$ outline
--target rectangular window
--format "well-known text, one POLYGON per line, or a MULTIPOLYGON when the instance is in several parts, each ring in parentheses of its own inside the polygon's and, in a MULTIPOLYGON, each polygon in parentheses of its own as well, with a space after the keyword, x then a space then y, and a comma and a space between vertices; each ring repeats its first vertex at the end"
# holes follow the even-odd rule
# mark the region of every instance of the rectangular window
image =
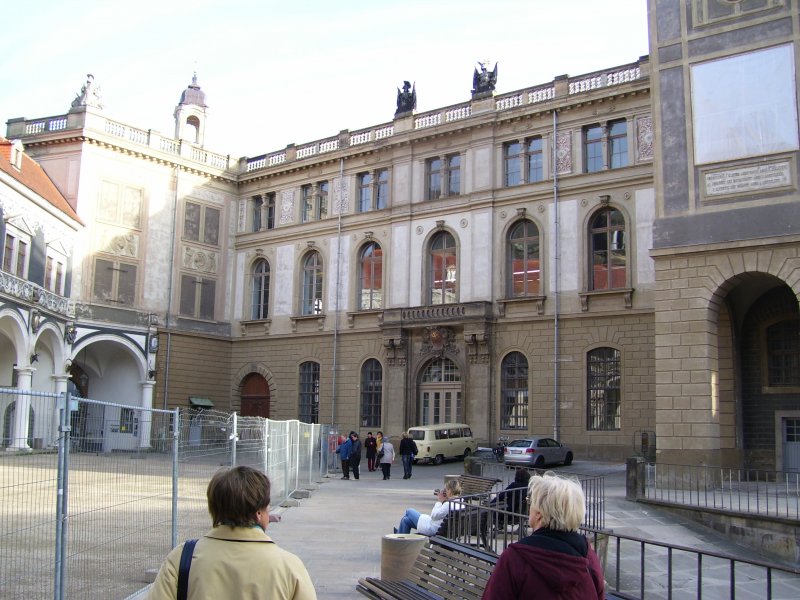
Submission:
POLYGON ((276 194, 274 193, 268 193, 266 197, 266 226, 268 230, 274 229, 275 225, 276 194))
POLYGON ((253 213, 252 214, 252 224, 251 231, 256 232, 260 231, 262 224, 262 220, 263 200, 260 196, 255 196, 252 200, 253 213))
POLYGON ((187 201, 185 205, 184 214, 184 228, 183 239, 196 242, 217 246, 219 241, 220 210, 215 208, 210 207, 187 201))
POLYGON ((312 185, 308 184, 301 187, 302 198, 302 222, 308 222, 323 219, 327 217, 328 205, 329 181, 322 181, 312 185))
POLYGON ((372 210, 372 191, 373 177, 371 173, 363 173, 358 175, 359 212, 366 212, 372 210))
POLYGON ((212 279, 198 277, 191 275, 182 275, 181 280, 180 303, 180 314, 184 316, 210 320, 214 320, 215 288, 216 282, 212 279))
POLYGON ((102 181, 97 210, 97 220, 136 229, 141 229, 141 216, 143 200, 143 189, 113 183, 108 181, 102 181))
POLYGON ((543 143, 541 137, 536 137, 528 140, 527 147, 527 181, 530 183, 541 181, 543 180, 543 143))
POLYGON ((98 258, 95 261, 93 293, 94 300, 103 303, 112 303, 127 306, 134 306, 135 297, 137 265, 98 258))
POLYGON ((589 173, 602 171, 604 165, 603 154, 602 150, 603 142, 603 129, 600 125, 596 125, 585 128, 584 133, 584 150, 585 172, 589 173))
POLYGON ((65 257, 47 254, 46 261, 44 283, 44 287, 48 290, 57 294, 63 295, 64 269, 65 257))
POLYGON ((628 166, 627 122, 623 120, 609 123, 609 140, 610 162, 610 168, 614 169, 628 166))
POLYGON ((461 186, 460 155, 454 155, 449 157, 448 158, 448 195, 452 196, 461 194, 461 186))
POLYGON ((620 397, 621 388, 620 383, 621 373, 620 352, 613 348, 598 348, 587 353, 587 430, 602 431, 619 430, 621 421, 620 410, 621 406, 620 397))
POLYGON ((305 362, 300 365, 300 388, 298 417, 301 422, 308 423, 319 423, 320 386, 320 367, 318 363, 312 362, 305 362))
POLYGON ((377 190, 376 209, 380 210, 384 209, 388 206, 389 184, 389 173, 388 169, 379 169, 377 172, 377 190))
POLYGON ((365 212, 384 209, 388 204, 388 169, 379 169, 375 171, 357 174, 358 186, 358 212, 365 212))
POLYGON ((428 160, 427 169, 427 185, 426 198, 429 200, 439 199, 442 194, 442 160, 438 158, 428 160))
POLYGON ((504 144, 504 169, 505 185, 506 187, 517 185, 521 182, 521 164, 520 160, 521 146, 518 142, 504 144))
POLYGON ((24 279, 28 276, 29 246, 28 236, 21 233, 16 230, 10 231, 13 228, 8 224, 5 239, 3 262, 3 270, 19 278, 24 279))
POLYGON ((126 433, 136 435, 138 434, 138 421, 135 417, 135 410, 128 408, 120 408, 120 414, 119 433, 126 433))

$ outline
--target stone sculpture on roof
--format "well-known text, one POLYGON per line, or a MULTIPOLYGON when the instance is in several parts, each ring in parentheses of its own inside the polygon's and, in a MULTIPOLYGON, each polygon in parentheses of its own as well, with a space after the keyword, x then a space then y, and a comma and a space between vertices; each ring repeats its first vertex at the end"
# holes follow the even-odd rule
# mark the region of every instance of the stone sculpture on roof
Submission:
POLYGON ((398 87, 397 94, 397 109, 395 113, 395 117, 402 114, 412 112, 416 107, 416 97, 415 84, 413 85, 408 81, 404 81, 403 90, 401 91, 398 87))
POLYGON ((496 62, 493 71, 490 72, 486 69, 490 62, 488 61, 479 62, 480 68, 480 72, 475 67, 473 78, 473 86, 472 93, 473 97, 483 94, 491 94, 495 89, 498 71, 497 64, 496 62))
POLYGON ((82 86, 79 94, 77 94, 71 105, 72 108, 91 107, 99 109, 103 108, 100 96, 100 88, 94 84, 94 76, 91 74, 87 74, 87 82, 82 86))

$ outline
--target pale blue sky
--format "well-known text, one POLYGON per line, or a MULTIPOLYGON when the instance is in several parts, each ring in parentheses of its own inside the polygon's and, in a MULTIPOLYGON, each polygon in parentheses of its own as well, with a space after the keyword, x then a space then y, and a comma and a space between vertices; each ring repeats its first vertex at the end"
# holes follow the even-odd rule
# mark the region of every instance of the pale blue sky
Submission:
POLYGON ((135 2, 32 0, 5 8, 7 18, 0 42, 0 118, 3 123, 13 117, 35 118, 66 113, 89 72, 95 76, 108 117, 169 135, 174 132, 173 111, 195 68, 210 109, 205 145, 214 152, 253 156, 337 134, 342 129, 354 130, 392 121, 397 90, 405 79, 416 82, 419 113, 468 100, 478 59, 499 63, 498 94, 550 81, 559 74, 578 75, 631 62, 648 53, 646 0, 298 0, 289 3, 270 0, 191 0, 139 0, 135 2))

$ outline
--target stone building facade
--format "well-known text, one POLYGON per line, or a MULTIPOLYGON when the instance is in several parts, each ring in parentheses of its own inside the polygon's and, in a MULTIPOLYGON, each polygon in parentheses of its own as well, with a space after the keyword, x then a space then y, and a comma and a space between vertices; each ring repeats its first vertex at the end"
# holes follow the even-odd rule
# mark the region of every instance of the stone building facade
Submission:
POLYGON ((206 406, 281 419, 296 418, 396 436, 408 426, 437 422, 467 422, 483 443, 535 434, 566 441, 581 456, 620 459, 639 451, 667 462, 750 464, 769 468, 800 469, 800 350, 798 338, 797 81, 798 8, 782 0, 754 3, 711 0, 649 1, 651 55, 630 64, 499 94, 489 65, 469 100, 419 114, 412 91, 404 86, 390 122, 239 159, 205 149, 206 98, 195 77, 175 107, 175 138, 107 118, 96 96, 83 92, 66 116, 8 121, 7 137, 21 140, 86 226, 77 230, 65 296, 76 336, 61 340, 73 377, 88 395, 111 393, 130 406, 206 406), (752 78, 780 102, 772 109, 749 90, 752 78), (109 373, 120 373, 123 384, 108 389, 109 373))

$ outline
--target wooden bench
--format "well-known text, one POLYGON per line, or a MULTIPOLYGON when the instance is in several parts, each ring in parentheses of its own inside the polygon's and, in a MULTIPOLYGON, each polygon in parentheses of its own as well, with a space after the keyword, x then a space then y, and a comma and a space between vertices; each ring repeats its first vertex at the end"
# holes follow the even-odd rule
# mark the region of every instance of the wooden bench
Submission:
POLYGON ((435 599, 454 600, 480 600, 486 585, 497 560, 497 556, 489 554, 439 536, 432 536, 426 543, 414 563, 408 578, 400 581, 386 581, 376 578, 361 578, 357 586, 357 591, 368 598, 383 600, 431 600, 435 599))
POLYGON ((463 496, 481 494, 485 494, 492 491, 496 484, 502 481, 499 479, 467 474, 463 474, 458 477, 459 482, 461 486, 463 496))

